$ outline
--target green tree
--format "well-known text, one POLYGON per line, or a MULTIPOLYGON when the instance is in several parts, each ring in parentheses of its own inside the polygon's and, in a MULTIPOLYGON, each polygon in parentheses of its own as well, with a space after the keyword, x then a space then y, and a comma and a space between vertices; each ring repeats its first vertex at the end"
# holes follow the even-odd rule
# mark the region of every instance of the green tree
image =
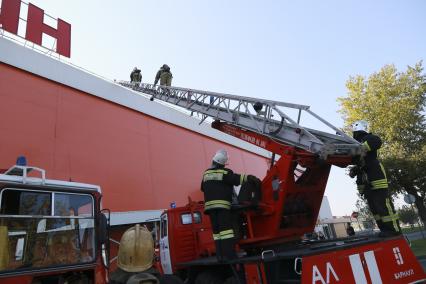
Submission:
POLYGON ((366 220, 374 220, 374 218, 367 205, 365 200, 358 195, 358 199, 356 203, 356 207, 358 211, 357 211, 359 215, 358 214, 358 218, 362 218, 366 220))
POLYGON ((418 215, 410 206, 404 205, 399 211, 398 209, 398 214, 401 221, 402 222, 406 224, 410 224, 412 227, 417 220, 418 216, 418 215))
POLYGON ((364 227, 366 229, 373 229, 374 227, 374 218, 367 205, 365 199, 361 197, 358 194, 358 199, 356 203, 356 206, 358 214, 357 222, 360 218, 361 219, 364 227))
POLYGON ((426 126, 425 115, 426 93, 426 77, 423 71, 422 61, 412 67, 408 66, 406 72, 398 72, 394 65, 386 65, 379 71, 371 75, 367 78, 360 75, 350 77, 346 84, 348 96, 337 99, 341 105, 341 112, 347 129, 354 121, 362 119, 368 121, 370 125, 370 131, 379 135, 384 143, 380 153, 381 158, 387 170, 390 188, 393 192, 408 193, 413 194, 416 198, 416 204, 421 219, 426 222, 426 209, 425 205, 426 197, 426 126))

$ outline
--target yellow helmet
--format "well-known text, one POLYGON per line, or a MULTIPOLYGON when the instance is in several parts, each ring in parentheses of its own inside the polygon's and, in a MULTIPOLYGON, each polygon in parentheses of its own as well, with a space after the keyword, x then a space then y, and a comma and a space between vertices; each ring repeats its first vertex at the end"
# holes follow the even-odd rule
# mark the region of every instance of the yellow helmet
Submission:
POLYGON ((152 267, 154 252, 154 242, 151 233, 144 227, 139 226, 141 225, 137 225, 130 228, 124 232, 121 239, 118 254, 118 267, 125 271, 130 272, 141 272, 146 270, 152 267))

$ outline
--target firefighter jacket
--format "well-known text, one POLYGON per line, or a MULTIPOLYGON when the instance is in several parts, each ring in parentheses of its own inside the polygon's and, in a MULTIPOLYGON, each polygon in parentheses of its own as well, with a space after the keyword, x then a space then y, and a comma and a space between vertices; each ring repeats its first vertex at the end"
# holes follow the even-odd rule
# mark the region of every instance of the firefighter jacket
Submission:
POLYGON ((367 151, 366 155, 363 159, 363 163, 359 166, 359 170, 357 176, 357 181, 356 181, 358 189, 361 194, 366 190, 387 189, 388 187, 388 183, 383 165, 379 161, 377 151, 381 148, 382 142, 380 138, 374 134, 368 133, 360 141, 367 151))
POLYGON ((230 209, 232 200, 233 186, 237 186, 243 184, 246 180, 246 175, 242 174, 235 174, 232 170, 225 168, 210 168, 204 172, 202 181, 200 190, 204 192, 205 210, 207 212, 212 209, 230 209))
POLYGON ((160 76, 160 85, 165 86, 171 86, 172 79, 173 77, 171 72, 165 72, 167 71, 163 72, 162 72, 160 76))
POLYGON ((171 86, 172 78, 173 78, 172 74, 169 69, 160 68, 156 75, 154 85, 156 85, 160 79, 160 85, 167 86, 171 86))
POLYGON ((130 75, 131 81, 132 82, 141 82, 142 78, 141 70, 137 69, 137 70, 132 71, 130 75))

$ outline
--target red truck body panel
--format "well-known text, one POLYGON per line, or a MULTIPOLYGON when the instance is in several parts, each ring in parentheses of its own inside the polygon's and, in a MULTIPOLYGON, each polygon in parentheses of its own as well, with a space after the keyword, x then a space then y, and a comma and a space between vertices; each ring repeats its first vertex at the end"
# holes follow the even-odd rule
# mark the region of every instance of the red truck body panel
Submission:
POLYGON ((403 283, 413 283, 417 281, 426 280, 426 276, 422 267, 409 247, 405 239, 401 237, 396 239, 384 240, 383 242, 359 246, 349 249, 341 250, 309 256, 302 259, 302 283, 346 283, 350 284, 367 283, 377 284, 382 283, 390 284, 403 283))

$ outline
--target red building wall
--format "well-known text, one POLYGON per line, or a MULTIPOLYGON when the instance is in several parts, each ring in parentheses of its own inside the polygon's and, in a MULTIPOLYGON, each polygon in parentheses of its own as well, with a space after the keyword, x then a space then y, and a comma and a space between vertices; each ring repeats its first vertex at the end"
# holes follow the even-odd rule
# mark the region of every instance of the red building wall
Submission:
POLYGON ((203 198, 199 189, 202 172, 210 165, 211 157, 218 148, 226 148, 230 156, 230 168, 237 172, 243 172, 261 177, 265 175, 268 161, 263 157, 141 113, 77 90, 37 76, 0 62, 0 169, 6 169, 14 164, 18 155, 25 155, 31 165, 43 168, 47 171, 47 177, 51 179, 60 179, 101 185, 104 197, 103 206, 114 211, 125 211, 167 208, 172 200, 179 205, 186 204, 188 194, 195 200, 203 198))

